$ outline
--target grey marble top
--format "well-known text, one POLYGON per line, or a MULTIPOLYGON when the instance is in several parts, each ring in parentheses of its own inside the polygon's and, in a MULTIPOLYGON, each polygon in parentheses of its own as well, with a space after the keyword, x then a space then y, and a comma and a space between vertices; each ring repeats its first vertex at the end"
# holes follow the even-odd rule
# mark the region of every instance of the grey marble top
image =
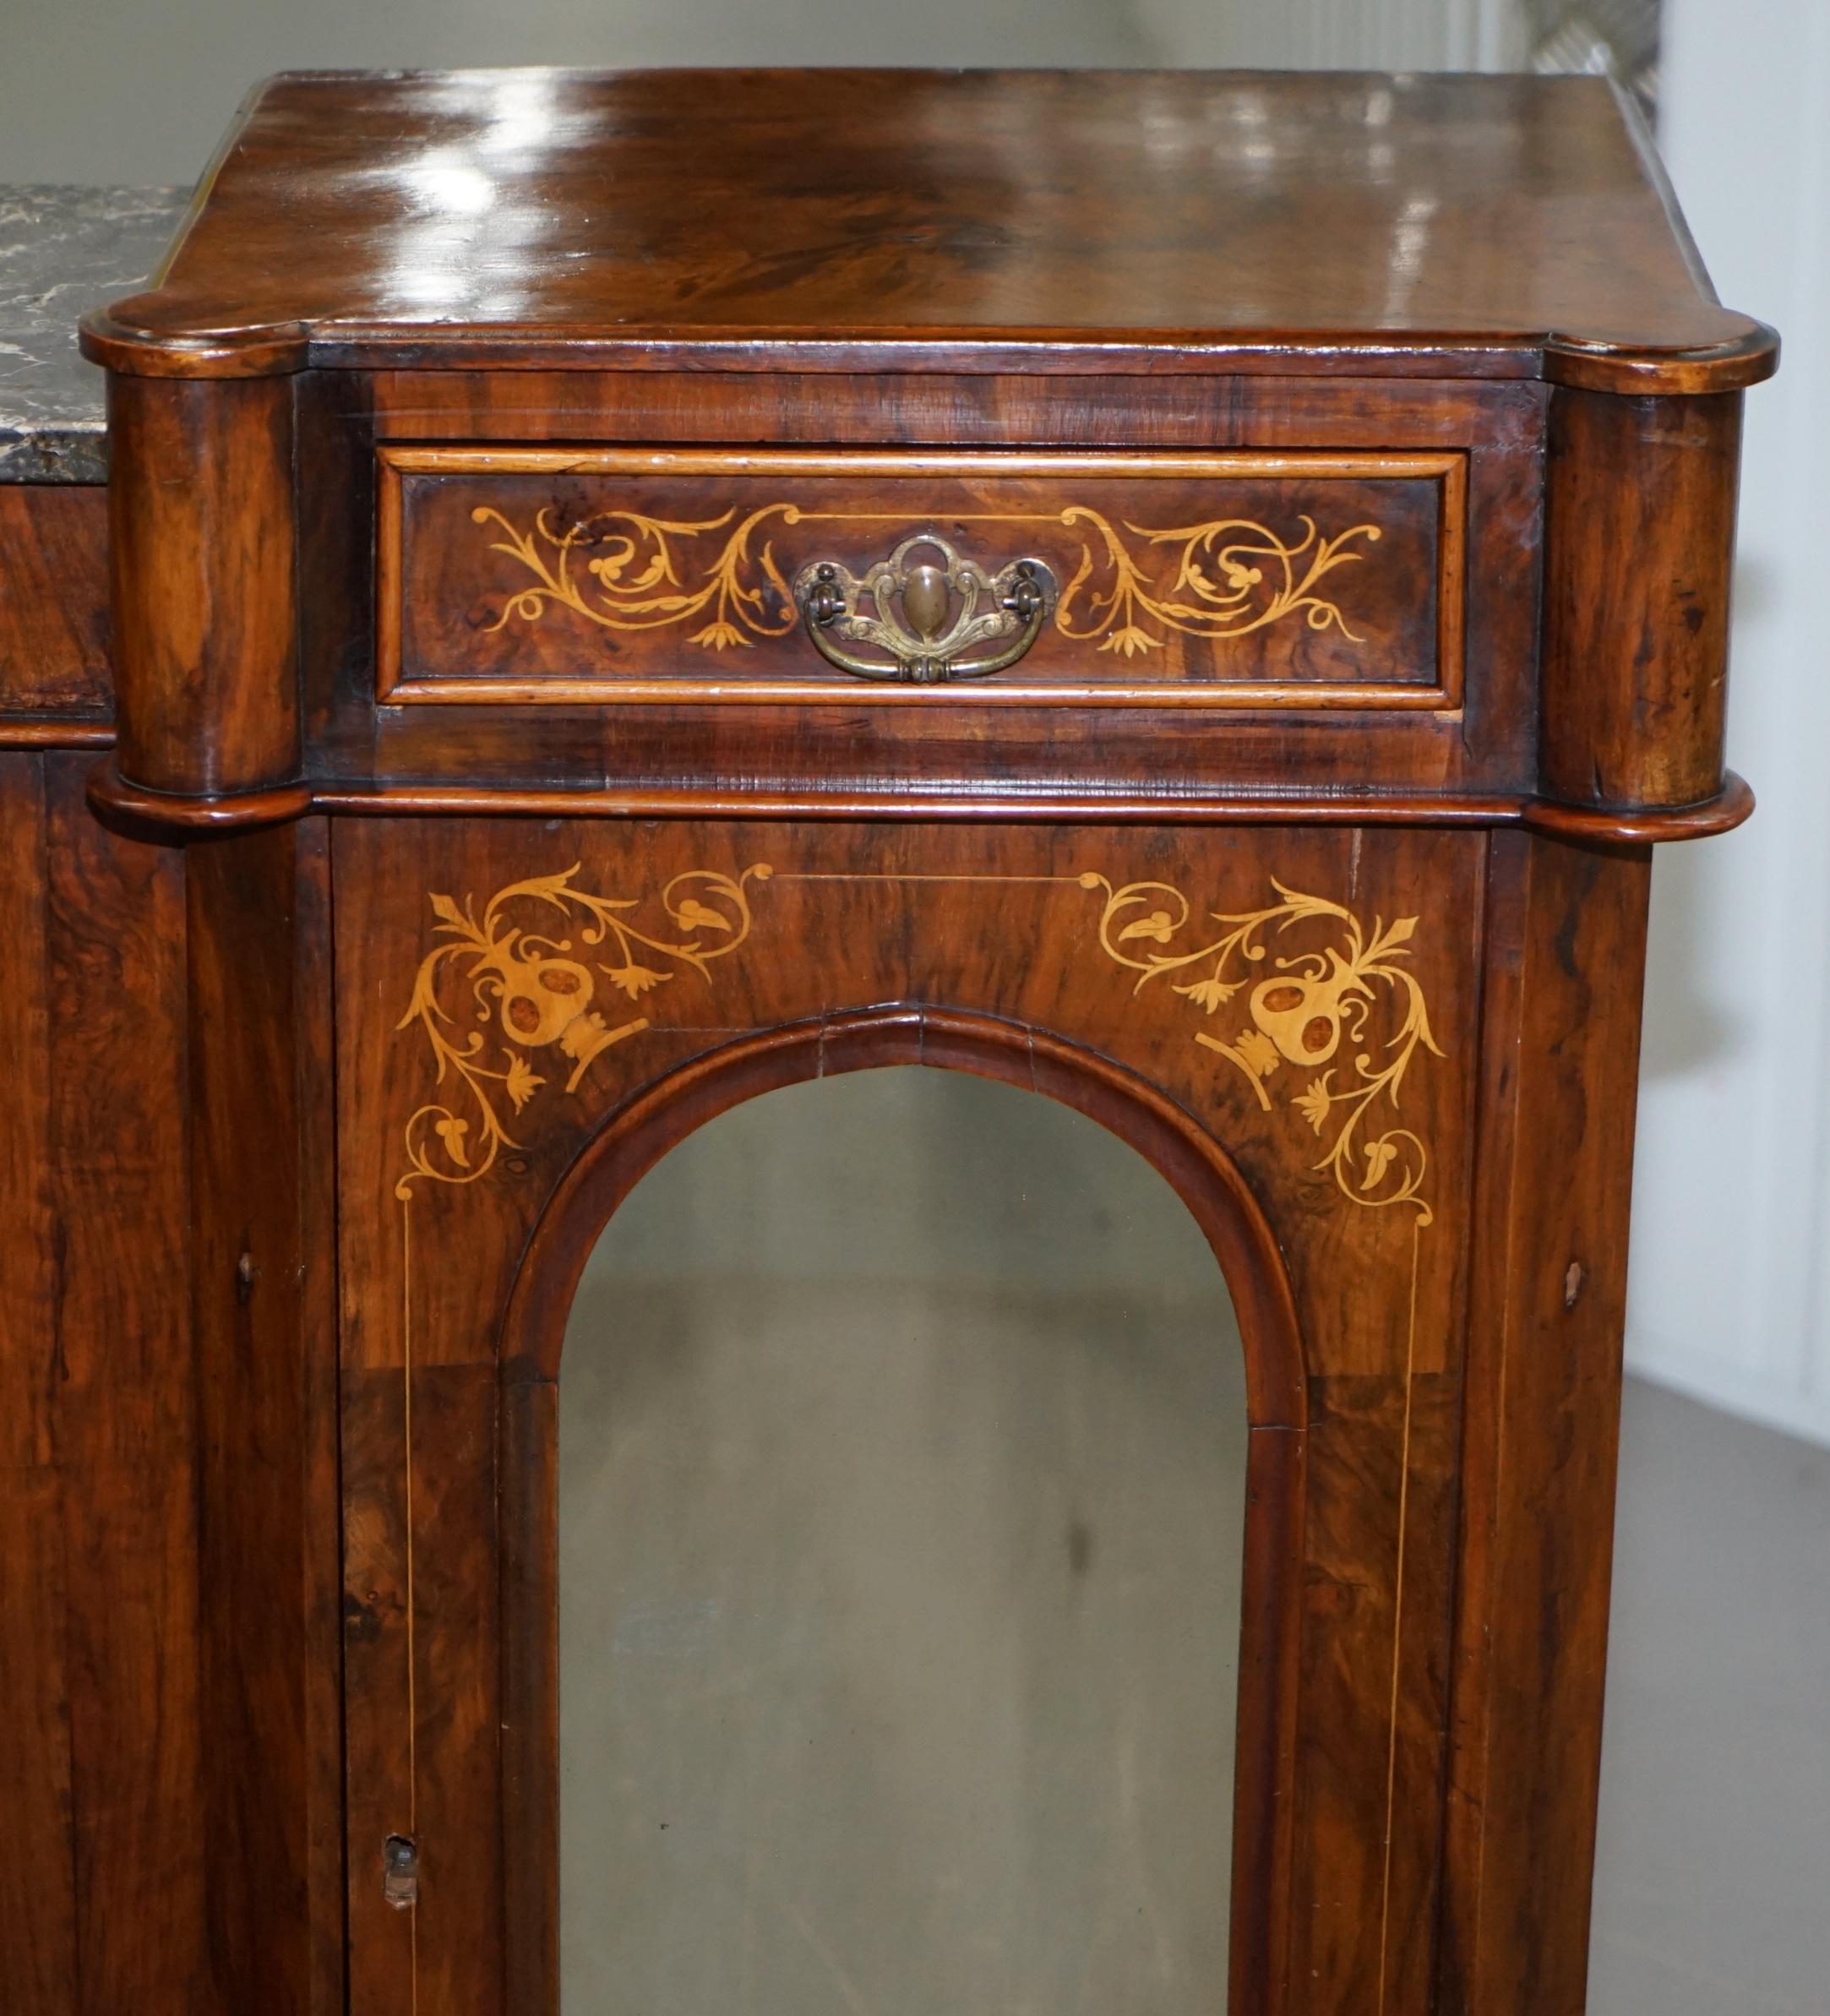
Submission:
POLYGON ((169 242, 188 199, 188 191, 51 185, 0 185, 0 482, 100 482, 106 479, 103 373, 80 358, 75 324, 87 312, 135 291, 169 242))

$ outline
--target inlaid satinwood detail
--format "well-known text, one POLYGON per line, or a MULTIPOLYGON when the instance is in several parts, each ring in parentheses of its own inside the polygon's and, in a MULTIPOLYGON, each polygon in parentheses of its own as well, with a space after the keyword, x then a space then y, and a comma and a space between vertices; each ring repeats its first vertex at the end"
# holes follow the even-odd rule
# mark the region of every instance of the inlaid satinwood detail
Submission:
POLYGON ((500 630, 513 618, 536 624, 555 609, 565 609, 604 628, 626 631, 665 628, 705 616, 708 620, 686 640, 712 651, 751 646, 752 636, 782 637, 795 626, 798 612, 767 542, 754 553, 750 546, 759 529, 772 519, 798 523, 800 515, 792 504, 771 504, 745 514, 689 587, 684 586, 678 544, 730 527, 736 509, 702 520, 669 520, 634 511, 597 512, 560 528, 551 509, 542 507, 524 531, 493 507, 477 506, 471 512, 473 523, 498 526, 506 539, 493 542, 488 550, 509 556, 536 580, 511 595, 489 630, 500 630), (590 583, 579 579, 574 566, 580 559, 590 583))
POLYGON ((613 1022, 596 1003, 611 999, 598 980, 630 1005, 673 979, 683 967, 708 977, 711 964, 743 945, 751 929, 749 886, 771 876, 769 864, 754 864, 735 876, 703 869, 676 875, 652 900, 675 935, 637 924, 645 898, 603 896, 573 885, 580 866, 520 880, 500 889, 477 913, 474 897, 430 895, 439 943, 422 957, 400 1029, 418 1025, 436 1061, 436 1083, 455 1072, 467 1092, 468 1112, 432 1102, 417 1108, 405 1126, 408 1166, 395 1187, 404 1201, 417 1178, 462 1185, 481 1178, 512 1141, 501 1108, 520 1113, 549 1081, 534 1070, 535 1052, 556 1049, 568 1092, 575 1092, 600 1053, 650 1027, 643 1015, 613 1022), (460 1039, 452 1028, 463 1018, 473 1024, 460 1039), (558 936, 529 925, 553 924, 558 936), (601 948, 609 957, 580 957, 601 948))
POLYGON ((1365 1206, 1413 1205, 1424 1225, 1434 1215, 1421 1191, 1428 1164, 1426 1147, 1414 1131, 1396 1126, 1375 1132, 1364 1116, 1383 1098, 1396 1110, 1403 1079, 1419 1048, 1443 1055, 1430 1031, 1423 989, 1404 962, 1419 918, 1375 919, 1370 934, 1353 913, 1332 901, 1295 891, 1272 878, 1279 901, 1252 913, 1208 914, 1224 930, 1187 945, 1194 910, 1183 891, 1167 883, 1144 880, 1115 888, 1103 875, 1081 875, 1081 886, 1103 894, 1099 941, 1108 957, 1138 974, 1133 993, 1173 973, 1186 976, 1170 988, 1210 1017, 1219 1016, 1247 986, 1242 1026, 1227 1037, 1198 1030, 1194 1039, 1234 1064, 1266 1112, 1273 1107, 1268 1086, 1288 1065, 1309 1076, 1287 1101, 1329 1145, 1316 1169, 1332 1174, 1344 1196, 1365 1206), (1272 956, 1266 940, 1315 922, 1328 924, 1330 943, 1310 935, 1301 950, 1272 956), (1396 1010, 1396 1028, 1375 1047, 1371 1029, 1375 1009, 1382 1001, 1396 1010), (1343 1043, 1358 1047, 1350 1062, 1339 1055, 1343 1043))
MULTIPOLYGON (((565 524, 547 506, 520 528, 493 506, 475 506, 471 521, 502 531, 489 549, 510 558, 533 581, 511 594, 490 630, 500 630, 512 619, 536 624, 560 608, 610 630, 648 630, 705 619, 686 640, 715 652, 784 635, 795 626, 797 608, 765 535, 768 525, 907 523, 903 514, 815 511, 779 499, 739 515, 736 506, 707 520, 668 520, 625 509, 596 512, 565 524), (695 568, 687 553, 691 542, 725 533, 711 558, 695 568)), ((1222 518, 1163 529, 1114 520, 1085 504, 1070 503, 1052 512, 953 514, 956 523, 1061 526, 1081 536, 1079 564, 1055 603, 1054 625, 1062 636, 1129 659, 1163 647, 1165 630, 1218 641, 1245 635, 1290 618, 1360 643, 1337 603, 1318 591, 1326 575, 1367 555, 1353 543, 1378 542, 1381 527, 1364 521, 1324 537, 1315 518, 1300 514, 1290 538, 1250 518, 1222 518)))
MULTIPOLYGON (((1116 885, 1096 870, 1070 877, 959 876, 953 880, 1070 882, 1104 897, 1097 934, 1106 956, 1137 975, 1133 994, 1172 974, 1171 991, 1214 1017, 1246 989, 1241 1026, 1225 1036, 1198 1029, 1194 1040, 1234 1065, 1265 1112, 1274 1109, 1270 1086, 1288 1065, 1309 1076, 1287 1100, 1328 1146, 1317 1164, 1352 1202, 1368 1207, 1412 1204, 1423 1226, 1435 1216, 1423 1193, 1429 1151, 1414 1131, 1366 1120, 1381 1099, 1397 1109, 1402 1082, 1419 1049, 1441 1057, 1420 982, 1406 964, 1418 918, 1375 918, 1370 932, 1348 907, 1271 880, 1279 901, 1251 912, 1208 913, 1224 930, 1187 944, 1195 909, 1179 887, 1154 880, 1116 885), (1273 955, 1266 940, 1315 924, 1327 927, 1326 942, 1310 931, 1295 951, 1273 955), (1392 1033, 1375 1046, 1373 1016, 1381 1002, 1396 1011, 1392 1033)), ((601 1052, 650 1027, 645 1016, 613 1023, 596 1005, 599 974, 630 1004, 689 967, 700 973, 745 941, 752 927, 748 888, 776 872, 756 863, 734 877, 713 870, 689 870, 667 881, 655 901, 679 937, 663 939, 632 921, 643 899, 604 897, 573 886, 576 863, 564 871, 506 885, 482 910, 440 893, 429 897, 444 941, 423 956, 400 1029, 419 1025, 437 1064, 436 1082, 455 1071, 470 1094, 468 1114, 432 1102, 414 1110, 404 1130, 409 1163, 396 1188, 404 1200, 418 1178, 463 1185, 482 1175, 511 1140, 500 1107, 520 1113, 547 1082, 530 1061, 535 1050, 554 1047, 570 1065, 564 1090, 574 1092, 601 1052), (578 927, 576 940, 527 929, 528 905, 552 908, 578 927), (472 1027, 461 1043, 446 1027, 463 1011, 447 974, 467 984, 472 1027), (615 956, 594 965, 573 955, 602 945, 615 956)), ((891 873, 815 879, 925 880, 891 873)))

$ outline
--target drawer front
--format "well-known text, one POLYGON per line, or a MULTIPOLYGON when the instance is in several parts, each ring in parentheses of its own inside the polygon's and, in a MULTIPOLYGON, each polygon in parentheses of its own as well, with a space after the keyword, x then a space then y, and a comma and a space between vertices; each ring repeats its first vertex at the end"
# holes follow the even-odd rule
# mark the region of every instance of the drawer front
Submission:
POLYGON ((378 693, 384 702, 883 702, 989 704, 1081 702, 1200 707, 1450 710, 1460 706, 1466 463, 1461 454, 1087 455, 389 447, 379 450, 378 693))

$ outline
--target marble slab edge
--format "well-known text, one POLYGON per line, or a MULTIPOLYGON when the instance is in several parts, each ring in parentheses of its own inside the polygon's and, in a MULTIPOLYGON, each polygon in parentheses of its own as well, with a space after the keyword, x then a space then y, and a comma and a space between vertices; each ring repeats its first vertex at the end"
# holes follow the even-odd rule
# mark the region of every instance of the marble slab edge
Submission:
POLYGON ((54 184, 0 184, 0 483, 101 483, 106 481, 107 457, 103 374, 79 355, 75 329, 82 314, 137 290, 160 259, 182 216, 190 192, 177 188, 129 188, 54 184))

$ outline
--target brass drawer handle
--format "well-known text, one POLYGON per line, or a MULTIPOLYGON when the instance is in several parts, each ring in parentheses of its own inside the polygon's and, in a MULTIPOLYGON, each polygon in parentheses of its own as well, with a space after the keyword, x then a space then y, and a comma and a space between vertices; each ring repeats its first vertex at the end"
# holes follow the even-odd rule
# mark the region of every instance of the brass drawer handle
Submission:
POLYGON ((796 574, 792 592, 814 645, 830 662, 854 677, 929 684, 990 675, 1014 663, 1027 651, 1055 608, 1058 587, 1051 569, 1038 558, 1020 558, 992 575, 935 534, 913 534, 858 577, 833 559, 811 562, 796 574), (943 556, 945 564, 908 557, 922 548, 943 556), (874 613, 860 613, 859 602, 867 598, 874 613), (888 657, 869 656, 852 646, 862 646, 888 657))

